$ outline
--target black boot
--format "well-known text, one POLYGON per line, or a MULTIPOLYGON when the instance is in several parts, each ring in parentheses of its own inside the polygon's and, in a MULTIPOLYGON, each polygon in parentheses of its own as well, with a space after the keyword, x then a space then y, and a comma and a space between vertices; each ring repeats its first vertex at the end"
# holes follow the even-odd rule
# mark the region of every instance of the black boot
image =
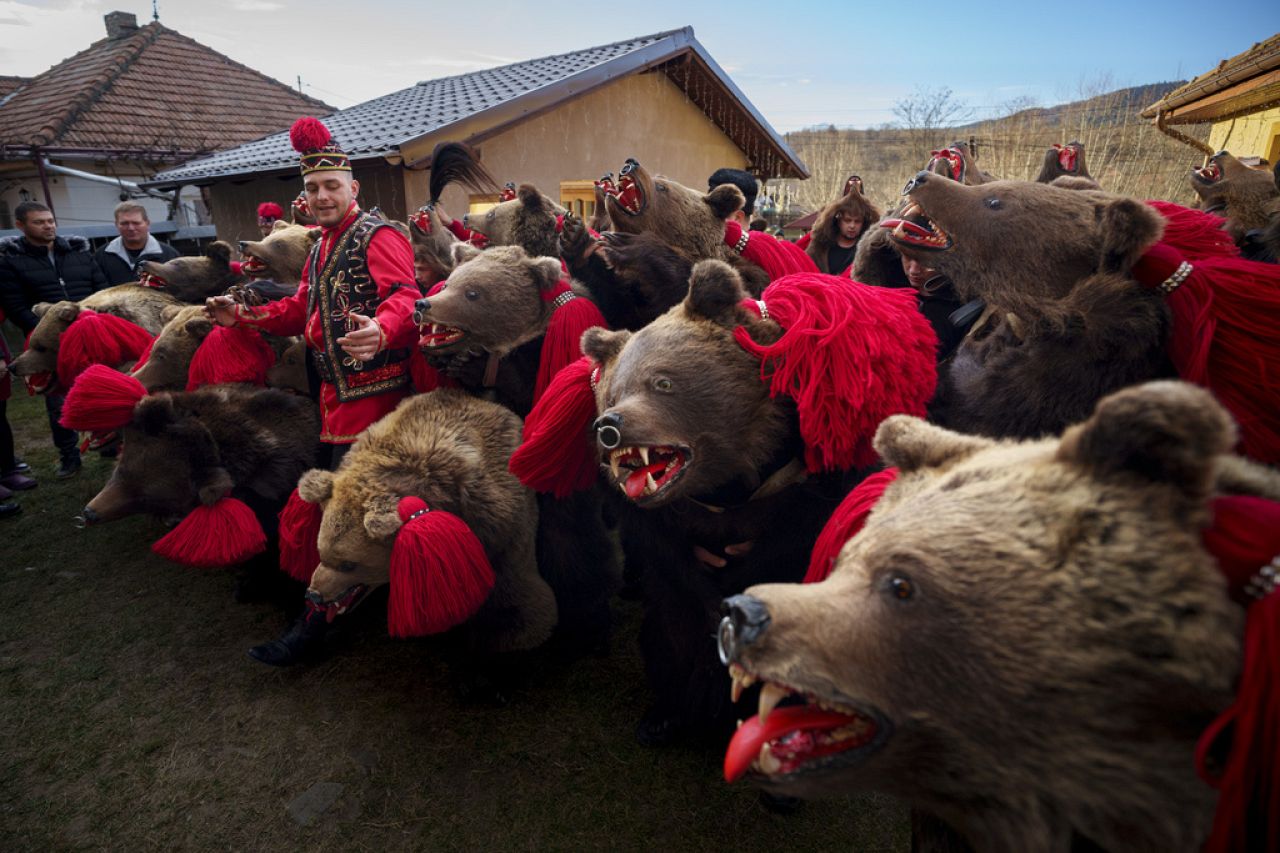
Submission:
POLYGON ((255 646, 248 651, 249 656, 267 665, 285 667, 306 661, 315 661, 323 655, 325 637, 328 633, 330 624, 325 610, 317 608, 308 601, 307 607, 280 638, 255 646))

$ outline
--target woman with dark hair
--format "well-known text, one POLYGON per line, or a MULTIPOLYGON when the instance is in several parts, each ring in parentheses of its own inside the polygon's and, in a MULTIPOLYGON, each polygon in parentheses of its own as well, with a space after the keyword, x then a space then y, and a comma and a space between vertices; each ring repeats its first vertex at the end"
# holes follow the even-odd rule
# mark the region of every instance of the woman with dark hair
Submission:
POLYGON ((819 212, 810 234, 796 242, 812 259, 821 272, 838 275, 846 275, 852 263, 858 241, 862 236, 881 216, 880 212, 867 198, 857 191, 853 191, 830 203, 819 212))

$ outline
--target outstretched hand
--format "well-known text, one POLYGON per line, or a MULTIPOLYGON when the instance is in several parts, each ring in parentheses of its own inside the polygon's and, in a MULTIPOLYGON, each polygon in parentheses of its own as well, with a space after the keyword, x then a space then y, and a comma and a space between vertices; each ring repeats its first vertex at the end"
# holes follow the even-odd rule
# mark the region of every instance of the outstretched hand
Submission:
POLYGON ((347 315, 354 324, 354 328, 336 341, 348 355, 360 361, 370 361, 382 347, 382 334, 379 324, 375 319, 352 311, 347 315))
POLYGON ((236 302, 232 297, 223 295, 206 298, 204 312, 207 317, 217 325, 227 327, 233 326, 237 323, 236 310, 236 302))

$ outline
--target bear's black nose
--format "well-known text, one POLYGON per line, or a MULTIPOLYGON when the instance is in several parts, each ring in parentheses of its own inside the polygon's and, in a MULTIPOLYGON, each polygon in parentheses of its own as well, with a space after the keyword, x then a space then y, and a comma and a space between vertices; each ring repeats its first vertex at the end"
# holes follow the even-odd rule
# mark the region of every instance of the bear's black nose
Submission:
POLYGON ((243 253, 247 245, 248 241, 238 241, 241 253, 243 253))
POLYGON ((1215 159, 1223 156, 1229 153, 1226 149, 1224 149, 1217 152, 1211 159, 1215 159))
POLYGON ((720 658, 725 665, 735 659, 739 649, 752 644, 767 630, 771 620, 767 608, 763 602, 751 595, 740 594, 723 600, 721 610, 724 615, 719 628, 717 639, 720 658))
POLYGON ((907 183, 902 192, 903 195, 907 195, 912 191, 928 180, 931 173, 926 170, 921 170, 907 183))
POLYGON ((624 176, 629 174, 640 165, 636 159, 632 158, 628 158, 625 162, 619 173, 620 176, 624 176))
POLYGON ((608 412, 596 419, 593 425, 599 445, 606 450, 612 450, 621 446, 622 437, 620 432, 623 421, 622 415, 614 412, 608 412))
POLYGON ((11 361, 7 366, 7 371, 12 374, 16 375, 16 365, 11 361))
POLYGON ((425 317, 430 310, 430 303, 428 299, 424 297, 415 301, 414 306, 414 322, 418 325, 422 325, 426 322, 425 317))

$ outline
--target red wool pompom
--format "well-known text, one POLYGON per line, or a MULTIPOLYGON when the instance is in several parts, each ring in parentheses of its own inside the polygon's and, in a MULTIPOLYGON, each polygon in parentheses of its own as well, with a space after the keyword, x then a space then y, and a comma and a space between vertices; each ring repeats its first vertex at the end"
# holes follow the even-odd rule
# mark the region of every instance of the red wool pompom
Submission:
POLYGON ((265 202, 258 205, 257 214, 260 219, 279 219, 283 218, 284 212, 280 205, 273 202, 265 202))
POLYGON ((57 365, 58 380, 64 388, 70 388, 78 375, 91 365, 99 364, 115 367, 137 360, 151 345, 153 338, 151 334, 136 324, 112 315, 102 314, 87 309, 81 311, 60 338, 57 365))
POLYGON ((267 543, 265 534, 253 511, 241 500, 224 496, 211 506, 198 505, 167 535, 152 545, 152 551, 161 557, 193 567, 223 567, 237 564, 265 550, 267 543))
POLYGON ((826 579, 833 569, 835 560, 845 544, 863 528, 870 512, 890 484, 897 478, 898 468, 888 468, 867 477, 852 490, 835 510, 823 528, 814 545, 804 583, 815 583, 826 579))
POLYGON ((599 457, 590 428, 598 412, 591 378, 596 366, 590 358, 584 356, 557 372, 525 420, 521 444, 509 461, 509 470, 527 487, 563 498, 574 492, 589 489, 597 477, 599 457))
POLYGON ((421 636, 443 632, 465 621, 478 611, 494 588, 495 576, 482 544, 462 518, 441 510, 429 510, 421 498, 411 496, 400 499, 398 511, 404 524, 396 536, 392 551, 390 570, 390 595, 388 603, 388 628, 391 635, 397 637, 421 636))
MULTIPOLYGON (((533 398, 535 404, 540 399, 552 380, 559 371, 582 357, 581 344, 582 335, 591 327, 608 328, 606 321, 596 305, 591 300, 571 294, 553 313, 544 336, 541 348, 533 398)), ((573 293, 568 281, 562 280, 556 290, 543 296, 549 302, 573 293)))
POLYGON ((213 328, 196 350, 189 369, 186 390, 190 392, 206 385, 233 383, 244 383, 265 387, 267 371, 275 364, 275 354, 259 332, 251 328, 242 326, 224 327, 213 328))
POLYGON ((300 153, 310 153, 321 149, 330 141, 331 135, 326 126, 315 117, 300 117, 290 129, 290 140, 294 149, 300 153))
POLYGON ((293 579, 309 584, 312 576, 319 564, 318 541, 324 509, 318 504, 309 503, 302 499, 296 487, 291 493, 284 507, 279 514, 278 543, 281 570, 293 579))
POLYGON ((60 422, 66 428, 81 431, 109 431, 118 429, 130 422, 135 407, 148 393, 137 379, 100 364, 89 366, 76 380, 64 400, 60 422))

